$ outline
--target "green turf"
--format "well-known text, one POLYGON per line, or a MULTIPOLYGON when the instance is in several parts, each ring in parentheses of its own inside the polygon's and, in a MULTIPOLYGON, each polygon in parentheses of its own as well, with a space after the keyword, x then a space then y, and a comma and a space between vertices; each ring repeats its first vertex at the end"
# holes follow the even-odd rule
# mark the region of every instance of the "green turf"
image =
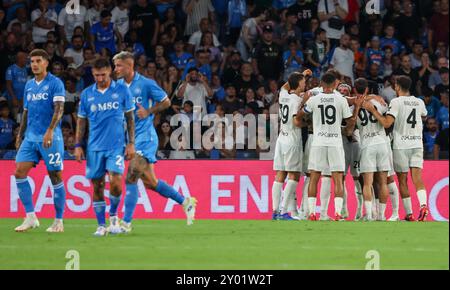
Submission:
POLYGON ((121 236, 92 237, 96 222, 92 220, 66 220, 65 234, 48 234, 44 231, 51 221, 42 219, 40 229, 25 233, 16 233, 12 230, 22 221, 15 219, 0 219, 0 269, 65 269, 67 261, 66 252, 73 249, 80 253, 80 269, 273 269, 364 269, 368 261, 365 254, 371 250, 377 250, 380 254, 381 269, 449 269, 449 223, 355 223, 315 222, 229 221, 197 221, 194 226, 188 227, 183 220, 135 220, 133 233, 121 236))

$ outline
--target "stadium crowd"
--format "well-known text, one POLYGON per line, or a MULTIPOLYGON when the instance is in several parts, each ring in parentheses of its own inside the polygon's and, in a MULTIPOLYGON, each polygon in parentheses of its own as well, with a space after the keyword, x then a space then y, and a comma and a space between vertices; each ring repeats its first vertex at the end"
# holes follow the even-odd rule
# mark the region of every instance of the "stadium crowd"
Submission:
MULTIPOLYGON (((370 81, 371 93, 381 95, 388 103, 396 96, 392 85, 397 75, 408 75, 415 85, 413 93, 424 100, 428 111, 424 135, 425 155, 426 159, 448 159, 449 121, 449 5, 448 0, 378 0, 380 11, 368 14, 365 0, 151 0, 82 0, 78 1, 42 0, 3 0, 0 4, 0 159, 14 159, 16 152, 14 146, 22 111, 25 83, 31 76, 27 54, 35 48, 44 48, 51 57, 50 71, 63 80, 66 87, 65 111, 62 125, 67 159, 73 159, 77 105, 82 90, 94 82, 91 70, 93 62, 100 57, 112 58, 115 53, 126 50, 135 54, 138 72, 154 80, 166 91, 172 102, 171 108, 154 119, 159 136, 159 159, 214 159, 259 158, 260 150, 237 150, 234 143, 231 149, 211 150, 201 149, 193 150, 185 143, 179 151, 172 148, 170 141, 171 132, 176 128, 170 125, 170 117, 180 113, 195 120, 194 106, 201 107, 203 113, 232 114, 265 114, 269 120, 270 114, 278 114, 278 92, 290 73, 308 68, 314 72, 313 83, 318 84, 321 75, 329 68, 336 68, 343 76, 343 81, 351 85, 356 78, 365 77, 370 81)), ((268 130, 257 131, 268 138, 268 130)))

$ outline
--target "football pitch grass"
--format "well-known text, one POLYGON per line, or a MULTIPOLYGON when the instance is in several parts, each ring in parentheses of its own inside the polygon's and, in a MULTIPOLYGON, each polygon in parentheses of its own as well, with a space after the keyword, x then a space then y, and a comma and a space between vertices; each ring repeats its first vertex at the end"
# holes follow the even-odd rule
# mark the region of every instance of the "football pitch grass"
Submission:
POLYGON ((449 223, 400 223, 307 222, 208 220, 200 220, 188 228, 184 220, 135 220, 133 232, 127 235, 97 237, 91 236, 97 226, 94 220, 66 220, 64 234, 49 234, 44 231, 51 224, 51 220, 40 220, 42 227, 26 233, 15 233, 14 228, 23 220, 15 219, 0 219, 0 269, 64 269, 71 258, 66 258, 67 251, 74 250, 79 253, 81 270, 94 269, 128 269, 237 270, 356 269, 364 269, 373 256, 368 255, 369 251, 378 251, 381 269, 449 269, 449 223))

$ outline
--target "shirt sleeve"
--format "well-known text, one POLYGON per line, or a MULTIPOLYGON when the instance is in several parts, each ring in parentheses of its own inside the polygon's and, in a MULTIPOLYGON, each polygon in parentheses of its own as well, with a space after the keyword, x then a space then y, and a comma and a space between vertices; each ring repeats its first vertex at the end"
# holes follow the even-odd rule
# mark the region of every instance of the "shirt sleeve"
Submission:
POLYGON ((135 105, 133 97, 128 87, 124 86, 123 85, 124 91, 124 111, 127 113, 135 110, 135 105))
POLYGON ((78 111, 78 117, 83 118, 83 119, 87 118, 87 116, 86 103, 85 105, 86 99, 85 92, 83 91, 80 97, 80 101, 78 111))
POLYGON ((397 118, 398 116, 399 111, 398 104, 398 103, 395 98, 394 100, 391 101, 387 114, 387 115, 391 115, 392 117, 397 118))
POLYGON ((64 102, 66 94, 64 86, 61 80, 59 79, 55 79, 57 80, 54 85, 53 90, 53 102, 64 102))
POLYGON ((421 99, 421 115, 422 117, 426 117, 428 114, 428 112, 426 108, 425 104, 421 99))
POLYGON ((168 97, 167 94, 155 81, 151 80, 150 81, 147 86, 147 89, 148 99, 151 99, 156 102, 160 102, 159 103, 166 99, 168 97))
POLYGON ((342 113, 343 119, 347 119, 351 118, 353 114, 352 113, 348 104, 346 100, 342 99, 341 103, 342 109, 342 113))
POLYGON ((312 98, 310 98, 306 103, 303 110, 304 110, 305 113, 310 114, 313 112, 314 106, 314 99, 312 98))

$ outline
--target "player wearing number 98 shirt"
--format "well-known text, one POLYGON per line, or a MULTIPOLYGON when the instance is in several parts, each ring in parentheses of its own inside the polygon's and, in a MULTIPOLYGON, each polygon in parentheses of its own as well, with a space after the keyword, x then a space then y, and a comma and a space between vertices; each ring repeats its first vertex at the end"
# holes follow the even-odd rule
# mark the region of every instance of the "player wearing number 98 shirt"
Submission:
POLYGON ((308 202, 310 215, 309 219, 314 221, 317 220, 315 213, 317 190, 317 185, 322 172, 330 170, 335 184, 335 220, 339 221, 343 219, 341 213, 343 205, 343 174, 345 166, 345 155, 342 140, 341 124, 344 119, 349 127, 355 124, 351 112, 346 99, 340 94, 334 93, 336 77, 330 73, 326 73, 322 78, 322 82, 323 92, 311 98, 307 95, 302 102, 306 102, 303 109, 298 114, 302 120, 304 114, 313 114, 313 124, 314 136, 309 159, 310 181, 308 193, 308 202))
POLYGON ((399 98, 393 99, 390 104, 389 109, 386 116, 382 116, 378 111, 373 108, 368 108, 370 111, 385 128, 389 128, 394 124, 393 135, 394 141, 393 148, 394 168, 397 174, 400 186, 400 194, 402 198, 405 210, 407 214, 406 221, 415 221, 412 209, 410 194, 408 188, 407 179, 409 171, 411 170, 412 180, 415 186, 421 208, 420 209, 419 221, 425 221, 429 212, 427 204, 427 195, 424 183, 422 179, 423 157, 423 125, 422 118, 427 117, 427 111, 424 102, 420 99, 410 95, 410 90, 412 83, 411 78, 404 76, 399 76, 396 80, 395 90, 399 98))
POLYGON ((64 231, 62 219, 65 205, 65 190, 62 178, 64 146, 60 123, 64 111, 65 91, 64 86, 61 80, 55 76, 47 72, 49 61, 49 56, 45 50, 37 49, 30 52, 31 68, 35 77, 26 83, 24 94, 24 111, 16 144, 17 151, 15 176, 19 197, 26 210, 26 217, 22 225, 15 228, 16 232, 23 232, 40 226, 34 211, 31 188, 27 178, 29 171, 43 159, 47 168, 54 190, 54 203, 56 215, 55 221, 46 231, 52 233, 64 231), (23 136, 25 137, 22 143, 23 136))
POLYGON ((273 219, 288 220, 293 220, 288 213, 289 207, 293 207, 294 212, 297 210, 295 194, 302 170, 302 157, 303 153, 302 142, 301 122, 295 117, 300 107, 302 99, 299 95, 304 92, 306 83, 305 75, 295 72, 289 76, 288 82, 281 90, 279 99, 280 109, 279 115, 281 120, 281 124, 280 133, 276 143, 274 161, 274 170, 278 172, 272 188, 273 208, 273 219), (282 189, 287 176, 288 178, 287 184, 284 192, 282 189), (280 211, 280 199, 283 191, 283 200, 280 211))

